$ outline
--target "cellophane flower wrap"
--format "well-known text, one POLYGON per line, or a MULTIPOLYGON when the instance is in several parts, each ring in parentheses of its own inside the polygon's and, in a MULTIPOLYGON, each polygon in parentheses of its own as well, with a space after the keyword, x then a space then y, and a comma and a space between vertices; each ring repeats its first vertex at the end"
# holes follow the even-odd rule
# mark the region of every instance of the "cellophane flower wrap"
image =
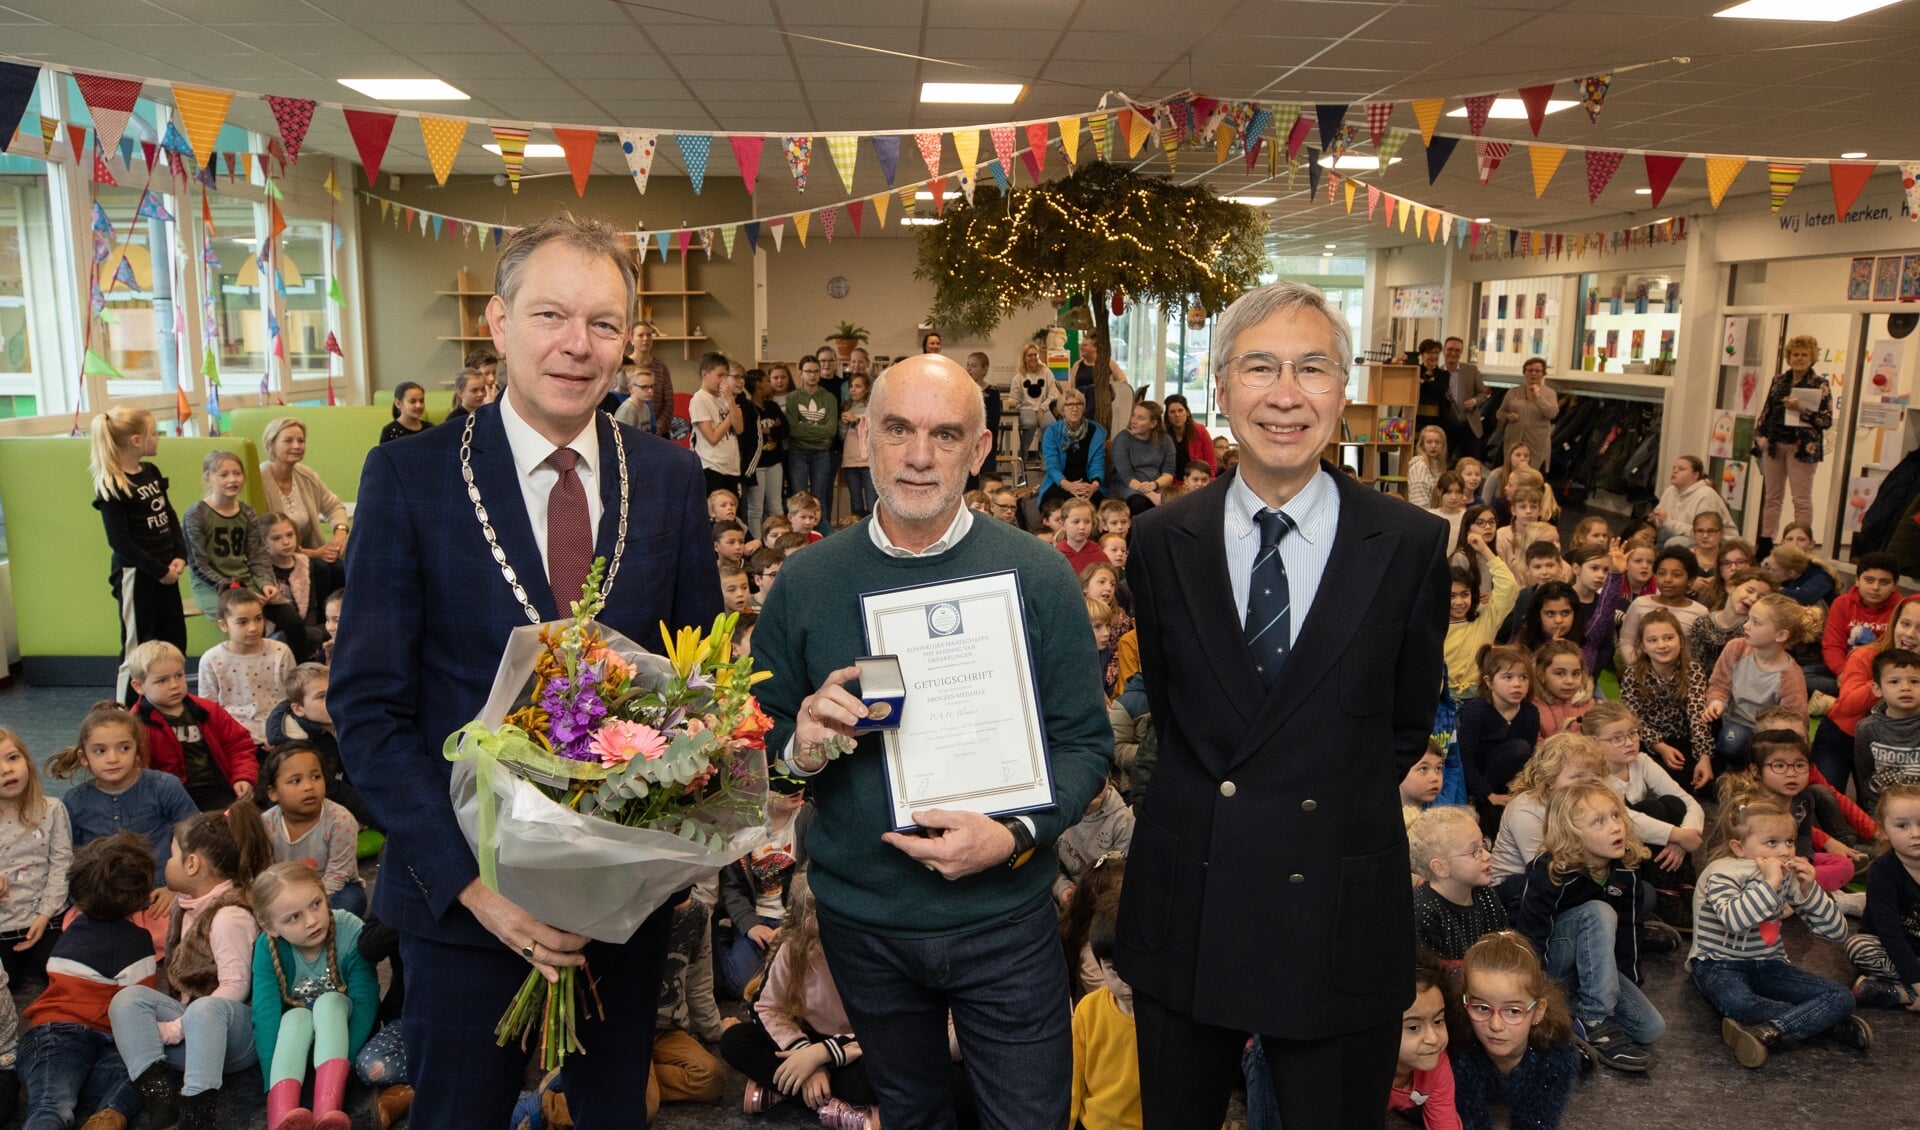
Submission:
MULTIPOLYGON (((596 561, 569 620, 517 627, 510 635, 482 716, 447 738, 444 753, 453 764, 450 793, 459 823, 477 857, 483 882, 546 924, 604 942, 623 944, 673 893, 704 879, 765 842, 766 755, 764 737, 771 724, 750 693, 752 685, 768 676, 731 654, 736 615, 721 615, 710 631, 661 629, 666 655, 656 655, 596 622, 603 562, 596 561)), ((599 1009, 591 978, 563 968, 561 983, 552 987, 534 970, 496 1029, 502 1045, 512 1037, 529 1043, 537 1023, 544 1065, 558 1066, 569 1051, 580 1051, 573 1021, 599 1009)))

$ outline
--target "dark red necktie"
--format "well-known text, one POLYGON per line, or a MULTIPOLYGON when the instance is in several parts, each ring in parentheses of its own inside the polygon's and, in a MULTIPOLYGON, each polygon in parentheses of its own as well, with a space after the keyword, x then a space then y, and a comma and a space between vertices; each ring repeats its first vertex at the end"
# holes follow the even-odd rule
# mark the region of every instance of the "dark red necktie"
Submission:
POLYGON ((570 616, 570 604, 582 596, 582 587, 590 570, 593 548, 593 537, 585 488, 575 469, 580 456, 573 449, 563 447, 556 450, 545 462, 558 470, 559 476, 548 497, 547 522, 547 570, 559 617, 564 619, 570 616))

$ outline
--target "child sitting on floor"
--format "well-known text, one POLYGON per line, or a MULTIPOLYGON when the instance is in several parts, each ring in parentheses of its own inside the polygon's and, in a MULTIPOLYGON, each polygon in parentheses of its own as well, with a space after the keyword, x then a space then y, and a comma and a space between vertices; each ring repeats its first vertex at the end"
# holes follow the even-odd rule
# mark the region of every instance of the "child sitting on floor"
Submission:
POLYGON ((1116 893, 1102 899, 1095 908, 1088 940, 1103 982, 1074 1006, 1072 1022, 1073 1060, 1069 1124, 1090 1130, 1136 1130, 1142 1125, 1137 1038, 1135 1029, 1132 991, 1113 966, 1113 952, 1119 900, 1116 893))
POLYGON ((1483 938, 1468 949, 1455 980, 1458 1027, 1472 1036, 1461 1040, 1451 1058, 1455 1103, 1465 1130, 1493 1130, 1495 1108, 1507 1109, 1506 1125, 1519 1130, 1555 1130, 1561 1123, 1580 1069, 1569 1015, 1561 992, 1545 972, 1531 944, 1514 930, 1504 930, 1483 938))
POLYGON ((1506 911, 1492 888, 1491 851, 1472 810, 1459 806, 1442 806, 1423 812, 1408 831, 1412 870, 1425 881, 1413 894, 1416 943, 1442 960, 1456 963, 1481 936, 1508 927, 1506 911))

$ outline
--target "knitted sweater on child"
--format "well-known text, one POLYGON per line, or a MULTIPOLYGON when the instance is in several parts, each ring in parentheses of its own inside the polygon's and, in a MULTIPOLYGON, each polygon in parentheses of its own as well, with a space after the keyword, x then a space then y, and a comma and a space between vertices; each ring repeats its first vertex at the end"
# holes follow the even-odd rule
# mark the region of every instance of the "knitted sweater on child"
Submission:
POLYGON ((1552 1130, 1561 1124, 1579 1071, 1579 1056, 1572 1044, 1559 1044, 1544 1050, 1530 1048, 1511 1072, 1502 1074, 1470 1034, 1451 1060, 1455 1090, 1455 1103, 1465 1130, 1493 1130, 1493 1107, 1507 1107, 1509 1130, 1552 1130))
POLYGON ((1783 909, 1790 904, 1815 935, 1839 942, 1848 932, 1842 912, 1832 898, 1814 883, 1805 884, 1811 890, 1803 893, 1800 882, 1792 880, 1777 889, 1763 879, 1756 861, 1729 856, 1712 861, 1699 875, 1694 897, 1694 933, 1688 963, 1704 960, 1788 960, 1779 934, 1783 909))

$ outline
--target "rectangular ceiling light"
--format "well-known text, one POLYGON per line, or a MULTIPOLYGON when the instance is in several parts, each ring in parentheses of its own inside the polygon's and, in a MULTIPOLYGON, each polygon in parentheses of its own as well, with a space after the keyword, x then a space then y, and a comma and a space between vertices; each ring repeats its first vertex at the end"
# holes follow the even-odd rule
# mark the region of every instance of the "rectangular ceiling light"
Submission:
POLYGON ((1713 14, 1717 18, 1729 18, 1813 22, 1837 22, 1891 5, 1899 0, 1822 0, 1817 4, 1810 0, 1748 0, 1713 14))
MULTIPOLYGON (((1524 120, 1527 116, 1524 104, 1519 98, 1496 98, 1489 112, 1489 119, 1503 119, 1524 120)), ((1549 99, 1544 113, 1553 114, 1574 107, 1580 103, 1571 100, 1549 99)), ((1446 113, 1448 117, 1464 118, 1468 116, 1468 111, 1464 105, 1446 113)))
POLYGON ((1252 207, 1262 207, 1274 203, 1277 198, 1272 196, 1244 195, 1221 196, 1222 201, 1240 204, 1252 207))
POLYGON ((471 96, 439 79, 354 79, 339 79, 341 84, 378 101, 468 100, 471 96))
POLYGON ((903 226, 931 226, 941 222, 940 218, 920 216, 905 216, 900 219, 899 223, 903 226))
MULTIPOLYGON (((1344 171, 1379 171, 1380 163, 1377 156, 1346 153, 1336 158, 1324 156, 1317 161, 1320 167, 1344 171)), ((1396 156, 1388 158, 1388 166, 1400 163, 1402 159, 1396 156)))
POLYGON ((923 82, 919 101, 925 103, 984 104, 1006 105, 1018 101, 1024 90, 1023 84, 1008 83, 923 82))
MULTIPOLYGON (((557 159, 566 156, 563 148, 557 144, 543 143, 530 143, 525 146, 524 157, 531 159, 548 158, 557 159)), ((501 149, 499 145, 492 143, 488 143, 481 146, 484 150, 497 155, 501 155, 501 149)))

